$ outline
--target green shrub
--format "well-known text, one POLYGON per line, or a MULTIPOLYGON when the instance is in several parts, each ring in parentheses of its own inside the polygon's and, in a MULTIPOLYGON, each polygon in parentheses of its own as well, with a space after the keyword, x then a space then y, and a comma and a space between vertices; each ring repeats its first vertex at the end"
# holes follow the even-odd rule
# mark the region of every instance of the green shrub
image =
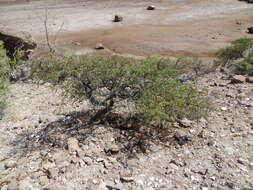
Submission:
POLYGON ((240 62, 236 64, 235 65, 234 71, 236 74, 240 74, 253 75, 253 49, 246 58, 245 58, 240 62))
POLYGON ((139 109, 138 111, 143 114, 145 122, 149 122, 154 121, 157 123, 162 124, 181 119, 185 117, 191 119, 196 119, 202 116, 205 117, 207 114, 210 108, 209 102, 207 98, 203 97, 204 91, 200 92, 191 84, 183 84, 178 81, 174 79, 168 78, 158 77, 153 83, 151 87, 144 91, 143 96, 139 99, 138 103, 139 109))
POLYGON ((0 43, 0 117, 1 119, 2 112, 5 105, 6 95, 8 83, 8 75, 10 68, 9 64, 9 60, 7 56, 6 57, 6 52, 3 46, 3 42, 1 40, 0 43))
POLYGON ((230 46, 223 48, 216 53, 217 61, 218 65, 219 64, 223 65, 230 64, 232 60, 233 61, 237 59, 245 57, 244 56, 244 52, 248 50, 253 47, 253 39, 249 38, 240 38, 240 39, 233 41, 230 46))
POLYGON ((91 117, 90 122, 96 121, 101 119, 110 112, 115 111, 123 100, 135 104, 131 112, 141 115, 146 124, 152 121, 158 122, 160 126, 165 126, 167 123, 183 117, 187 117, 193 119, 204 116, 209 111, 209 106, 207 103, 207 99, 203 96, 203 92, 198 91, 193 85, 179 82, 176 78, 186 69, 183 60, 181 65, 178 61, 172 61, 166 58, 156 57, 150 57, 146 59, 137 61, 133 59, 116 56, 110 56, 106 57, 84 57, 80 58, 74 57, 67 58, 63 60, 49 60, 38 62, 33 64, 33 78, 41 79, 62 86, 65 90, 65 94, 78 101, 87 98, 94 107, 94 115, 91 117))

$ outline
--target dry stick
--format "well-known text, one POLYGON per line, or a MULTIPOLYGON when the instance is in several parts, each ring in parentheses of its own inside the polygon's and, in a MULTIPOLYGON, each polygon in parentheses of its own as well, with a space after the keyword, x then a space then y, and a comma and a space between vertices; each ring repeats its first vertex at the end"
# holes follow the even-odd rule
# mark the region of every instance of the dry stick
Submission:
POLYGON ((47 16, 48 12, 46 7, 45 12, 45 16, 44 23, 45 33, 47 45, 49 49, 50 54, 52 57, 53 52, 54 52, 51 46, 49 39, 48 28, 47 23, 48 17, 47 16))

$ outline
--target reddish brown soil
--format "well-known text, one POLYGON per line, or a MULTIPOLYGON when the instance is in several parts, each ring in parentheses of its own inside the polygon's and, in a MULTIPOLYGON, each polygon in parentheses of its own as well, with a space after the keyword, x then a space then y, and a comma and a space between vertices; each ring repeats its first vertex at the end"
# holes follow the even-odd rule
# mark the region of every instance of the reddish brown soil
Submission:
POLYGON ((58 0, 54 1, 44 0, 30 1, 20 0, 10 3, 6 3, 10 0, 6 0, 0 3, 0 25, 1 29, 12 34, 16 34, 21 32, 29 33, 39 44, 39 51, 45 50, 45 29, 43 23, 45 16, 45 9, 48 8, 48 29, 52 45, 62 52, 72 54, 101 53, 103 54, 114 53, 140 55, 145 56, 154 55, 177 56, 186 56, 209 57, 218 49, 225 46, 231 41, 244 36, 253 36, 246 33, 247 27, 253 26, 253 4, 247 4, 246 2, 234 0, 163 0, 157 1, 131 0, 109 0, 105 1, 101 0, 58 0), (112 19, 115 14, 119 14, 123 16, 123 22, 113 24, 112 19), (100 51, 94 51, 95 43, 103 43, 107 49, 100 51), (156 5, 156 10, 147 12, 146 7, 151 4, 156 5))
POLYGON ((205 20, 182 21, 174 24, 162 25, 157 24, 154 22, 150 22, 150 24, 146 24, 130 25, 126 26, 122 25, 107 29, 101 29, 70 33, 62 36, 65 39, 80 42, 82 48, 93 48, 97 42, 103 43, 105 47, 116 53, 130 54, 147 56, 154 55, 162 55, 179 56, 183 55, 190 56, 207 57, 209 56, 218 49, 224 47, 229 42, 244 36, 253 36, 246 33, 246 28, 250 25, 249 23, 253 24, 253 15, 251 11, 228 15, 227 15, 221 19, 217 18, 205 20))

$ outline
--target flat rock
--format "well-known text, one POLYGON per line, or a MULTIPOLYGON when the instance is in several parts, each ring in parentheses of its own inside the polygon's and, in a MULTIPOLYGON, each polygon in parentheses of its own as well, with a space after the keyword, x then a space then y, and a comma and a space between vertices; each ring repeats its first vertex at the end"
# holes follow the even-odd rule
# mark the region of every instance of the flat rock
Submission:
POLYGON ((246 81, 246 77, 242 75, 234 75, 233 77, 232 75, 231 82, 232 83, 244 83, 246 81))
POLYGON ((194 122, 186 118, 183 119, 178 121, 178 122, 181 127, 183 127, 187 128, 192 126, 193 123, 194 122))

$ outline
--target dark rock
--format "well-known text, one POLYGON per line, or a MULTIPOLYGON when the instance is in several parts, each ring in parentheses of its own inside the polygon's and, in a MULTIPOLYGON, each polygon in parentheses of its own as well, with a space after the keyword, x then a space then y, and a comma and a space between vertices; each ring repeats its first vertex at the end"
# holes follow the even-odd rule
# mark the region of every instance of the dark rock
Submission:
POLYGON ((233 182, 227 181, 226 183, 225 181, 225 186, 230 187, 228 188, 234 189, 236 186, 237 185, 233 182))
POLYGON ((147 7, 147 10, 155 10, 156 7, 153 5, 151 5, 147 7))
POLYGON ((253 27, 248 27, 250 28, 247 28, 249 34, 253 34, 253 27))
POLYGON ((119 22, 123 21, 123 17, 118 15, 115 15, 113 21, 114 22, 119 22))
POLYGON ((180 146, 181 144, 181 146, 186 144, 192 140, 192 137, 181 131, 177 131, 174 136, 174 137, 178 143, 180 146))
POLYGON ((215 144, 214 141, 210 140, 209 140, 207 144, 209 146, 213 146, 215 144))

